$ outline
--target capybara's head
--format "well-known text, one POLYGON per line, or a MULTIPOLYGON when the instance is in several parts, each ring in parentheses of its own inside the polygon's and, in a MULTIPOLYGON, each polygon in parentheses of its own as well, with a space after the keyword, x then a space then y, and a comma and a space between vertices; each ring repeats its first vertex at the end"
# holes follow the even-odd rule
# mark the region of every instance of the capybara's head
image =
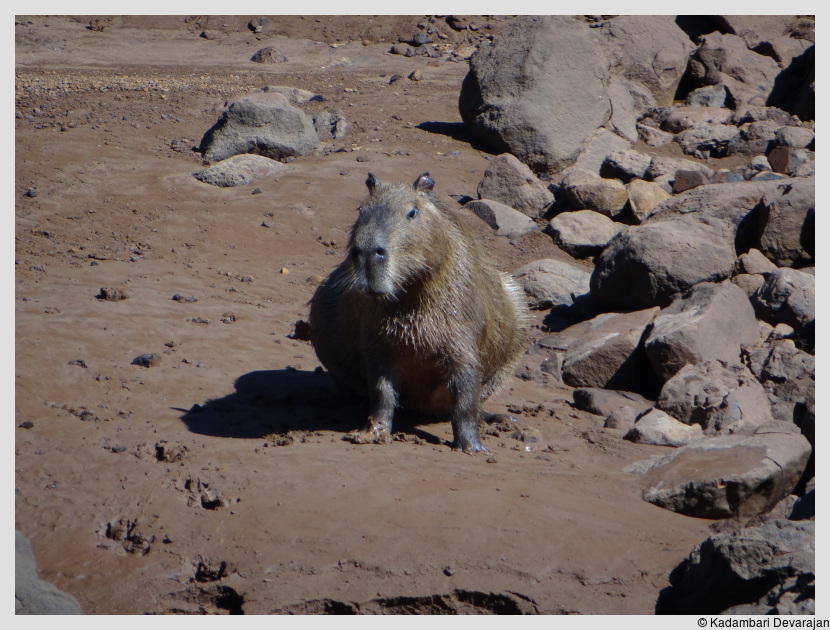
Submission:
POLYGON ((359 215, 352 229, 349 244, 346 280, 349 290, 356 290, 381 298, 395 300, 415 282, 424 277, 434 268, 440 265, 444 253, 440 245, 440 226, 445 220, 436 206, 431 192, 434 184, 428 173, 421 174, 412 185, 401 183, 381 183, 377 177, 370 173, 366 181, 370 194, 359 207, 359 215))

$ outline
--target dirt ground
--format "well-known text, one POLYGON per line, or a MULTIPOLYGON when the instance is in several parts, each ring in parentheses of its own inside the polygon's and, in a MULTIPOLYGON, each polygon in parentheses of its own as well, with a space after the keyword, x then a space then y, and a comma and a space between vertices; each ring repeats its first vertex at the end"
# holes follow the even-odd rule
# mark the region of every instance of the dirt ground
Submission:
MULTIPOLYGON (((291 338, 296 321, 304 319, 315 284, 340 261, 369 170, 381 179, 411 180, 428 170, 447 205, 460 207, 449 195, 474 195, 490 154, 469 142, 457 111, 457 97, 468 64, 388 54, 389 42, 413 33, 426 18, 272 18, 258 35, 246 26, 251 17, 161 18, 17 17, 15 63, 15 527, 31 540, 42 578, 75 596, 88 614, 193 613, 412 612, 651 613, 670 572, 706 534, 709 522, 671 513, 640 500, 641 480, 621 469, 665 450, 622 441, 620 431, 602 428, 602 419, 573 409, 570 388, 516 378, 488 404, 491 411, 514 413, 522 429, 538 428, 544 442, 528 445, 503 431, 482 438, 491 455, 469 456, 449 449, 450 423, 405 417, 396 425, 400 439, 389 445, 355 445, 343 439, 365 421, 365 408, 338 403, 309 343, 291 338), (231 97, 274 84, 314 90, 327 100, 303 106, 308 114, 339 107, 350 123, 348 135, 290 163, 291 172, 226 190, 196 181, 202 157, 193 150, 231 97), (277 46, 289 59, 275 66, 248 61, 267 44, 277 46), (101 288, 119 289, 127 300, 100 300, 101 288), (148 352, 161 357, 151 368, 130 363, 148 352), (421 69, 422 81, 388 79, 421 69), (209 27, 225 34, 211 41, 198 35, 209 27)), ((495 237, 479 218, 464 217, 507 272, 538 258, 562 256, 547 236, 537 232, 515 242, 495 237)), ((481 17, 479 32, 458 33, 442 25, 451 43, 474 39, 498 26, 481 17)), ((545 313, 535 312, 533 336, 538 338, 545 313)))

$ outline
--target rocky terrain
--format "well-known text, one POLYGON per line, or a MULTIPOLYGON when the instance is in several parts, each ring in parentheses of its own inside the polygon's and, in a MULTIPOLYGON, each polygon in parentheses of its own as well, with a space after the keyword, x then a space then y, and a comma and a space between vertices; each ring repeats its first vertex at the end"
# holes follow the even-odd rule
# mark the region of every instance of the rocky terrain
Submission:
POLYGON ((815 563, 815 21, 810 16, 531 16, 308 16, 18 16, 15 25, 15 443, 16 611, 21 613, 154 614, 430 613, 617 614, 814 613, 815 563), (391 444, 354 444, 348 437, 365 423, 366 407, 338 399, 308 340, 307 304, 316 286, 345 256, 348 234, 370 170, 383 180, 411 181, 428 170, 440 200, 456 212, 526 292, 532 330, 514 377, 486 406, 518 421, 481 429, 489 455, 453 452, 448 421, 404 415, 391 444))

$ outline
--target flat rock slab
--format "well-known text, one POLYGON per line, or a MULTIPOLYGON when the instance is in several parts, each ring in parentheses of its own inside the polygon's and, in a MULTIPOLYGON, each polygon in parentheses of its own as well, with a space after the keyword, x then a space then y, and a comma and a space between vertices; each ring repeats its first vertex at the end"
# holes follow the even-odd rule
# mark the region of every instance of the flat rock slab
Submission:
POLYGON ((772 423, 758 429, 755 434, 747 436, 735 435, 701 439, 654 463, 645 474, 644 499, 658 506, 689 516, 715 519, 756 516, 771 509, 793 490, 805 469, 811 450, 809 442, 794 426, 783 423, 772 423))
POLYGON ((288 171, 290 167, 278 161, 259 155, 245 154, 234 156, 218 162, 193 174, 196 179, 205 183, 221 187, 233 187, 248 184, 254 180, 288 171))

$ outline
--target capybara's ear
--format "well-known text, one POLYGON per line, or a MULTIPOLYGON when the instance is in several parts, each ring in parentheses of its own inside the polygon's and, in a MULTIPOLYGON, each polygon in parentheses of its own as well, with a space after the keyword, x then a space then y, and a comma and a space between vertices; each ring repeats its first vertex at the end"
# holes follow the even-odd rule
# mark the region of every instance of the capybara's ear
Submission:
POLYGON ((418 191, 432 191, 434 186, 434 180, 430 177, 428 172, 425 172, 418 177, 413 184, 413 188, 418 191))
POLYGON ((371 171, 368 175, 366 182, 367 187, 371 194, 376 187, 380 185, 380 181, 371 171))

